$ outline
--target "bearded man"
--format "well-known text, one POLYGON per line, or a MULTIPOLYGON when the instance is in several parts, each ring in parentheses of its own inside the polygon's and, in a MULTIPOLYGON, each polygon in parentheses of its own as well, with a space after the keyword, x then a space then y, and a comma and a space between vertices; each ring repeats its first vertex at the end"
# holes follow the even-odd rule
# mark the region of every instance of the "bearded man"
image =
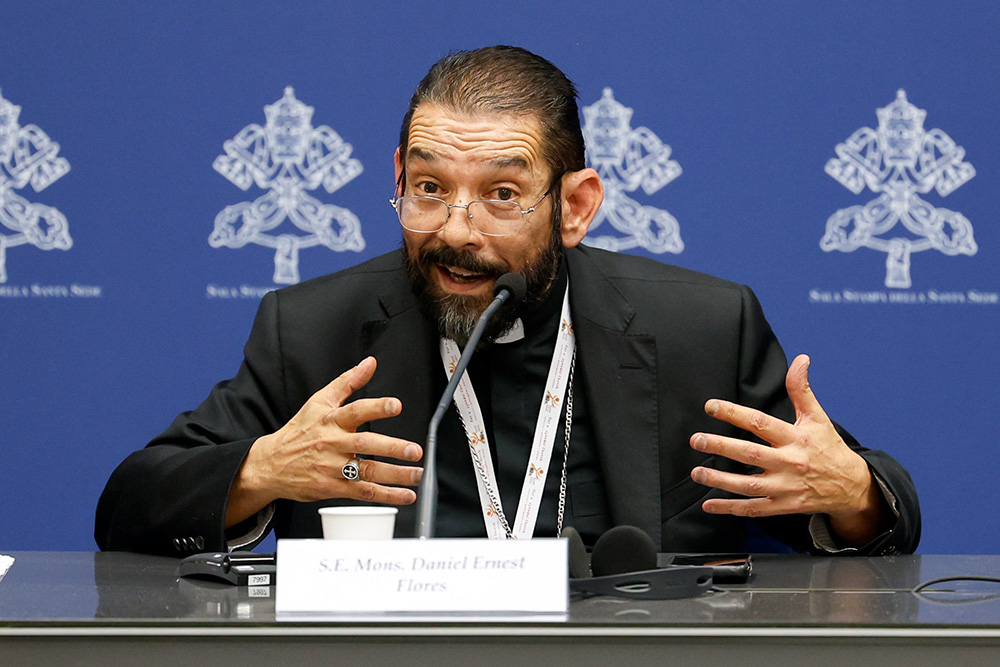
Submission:
POLYGON ((528 284, 525 298, 492 320, 463 380, 465 398, 442 421, 439 442, 439 504, 435 535, 507 538, 557 535, 571 524, 589 544, 614 525, 642 527, 663 551, 737 552, 745 548, 749 518, 796 551, 872 554, 913 552, 919 539, 920 515, 912 480, 891 456, 864 448, 828 418, 808 386, 808 357, 800 356, 789 366, 750 289, 655 261, 580 246, 604 196, 599 175, 587 167, 574 86, 553 64, 520 48, 494 47, 449 55, 434 65, 411 98, 395 156, 396 187, 390 202, 403 228, 403 248, 349 269, 271 293, 261 303, 239 372, 115 470, 99 503, 95 534, 100 548, 180 555, 253 546, 272 528, 279 537, 320 537, 319 506, 370 503, 400 505, 395 534, 412 537, 422 438, 452 366, 503 273, 520 273, 528 284))

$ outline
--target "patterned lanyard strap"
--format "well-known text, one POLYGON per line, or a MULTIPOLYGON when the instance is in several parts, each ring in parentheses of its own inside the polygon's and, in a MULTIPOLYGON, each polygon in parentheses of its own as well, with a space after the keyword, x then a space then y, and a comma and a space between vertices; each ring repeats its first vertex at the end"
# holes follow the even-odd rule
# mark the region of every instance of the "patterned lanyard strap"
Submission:
MULTIPOLYGON (((469 443, 471 457, 477 473, 477 484, 488 536, 492 539, 528 539, 533 535, 558 428, 562 399, 566 398, 565 444, 560 484, 557 523, 557 536, 561 533, 564 516, 568 458, 572 421, 572 383, 575 367, 575 339, 569 309, 568 285, 564 296, 559 329, 545 387, 514 524, 510 524, 503 511, 482 412, 467 371, 460 380, 454 400, 469 443)), ((457 344, 449 339, 442 339, 440 347, 445 371, 450 378, 461 356, 457 344)))

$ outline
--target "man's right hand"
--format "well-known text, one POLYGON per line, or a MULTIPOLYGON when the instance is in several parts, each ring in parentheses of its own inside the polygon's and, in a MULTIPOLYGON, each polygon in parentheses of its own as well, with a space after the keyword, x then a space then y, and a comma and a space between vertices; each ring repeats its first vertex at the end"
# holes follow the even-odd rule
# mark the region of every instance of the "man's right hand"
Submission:
POLYGON ((376 503, 402 505, 414 503, 417 495, 412 489, 386 485, 418 486, 423 468, 398 465, 366 459, 360 459, 360 478, 349 482, 342 474, 342 467, 358 454, 416 462, 423 457, 422 447, 412 442, 371 432, 357 432, 358 427, 369 421, 398 415, 402 408, 400 400, 390 397, 361 399, 345 404, 348 398, 371 379, 376 369, 376 359, 369 357, 314 394, 288 423, 276 432, 259 438, 251 447, 230 492, 226 516, 226 527, 232 526, 254 514, 279 498, 305 502, 335 498, 350 498, 376 503))

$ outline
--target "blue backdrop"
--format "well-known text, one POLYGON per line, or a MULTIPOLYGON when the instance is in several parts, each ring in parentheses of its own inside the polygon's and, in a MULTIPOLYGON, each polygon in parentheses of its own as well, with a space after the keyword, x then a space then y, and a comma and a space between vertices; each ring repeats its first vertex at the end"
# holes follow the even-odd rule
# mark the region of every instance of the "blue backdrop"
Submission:
POLYGON ((274 287, 277 236, 285 234, 284 266, 305 279, 348 266, 398 246, 401 234, 386 201, 392 190, 392 155, 410 92, 432 62, 448 51, 503 42, 523 46, 559 64, 579 86, 582 106, 595 107, 590 129, 611 129, 607 150, 590 156, 617 195, 595 235, 661 259, 754 286, 788 354, 812 354, 811 381, 825 408, 867 445, 890 450, 913 473, 925 511, 922 552, 1000 553, 995 508, 1000 504, 997 401, 1000 264, 998 229, 1000 5, 994 2, 494 2, 252 2, 6 2, 0 12, 0 531, 0 550, 92 549, 93 510, 114 465, 203 398, 213 384, 235 372, 261 291, 274 287), (322 214, 297 227, 288 219, 239 248, 208 240, 225 208, 269 196, 278 185, 262 171, 242 190, 263 158, 279 155, 280 129, 297 118, 303 139, 287 155, 328 156, 309 181, 301 165, 292 173, 300 214, 311 196, 334 232, 357 218, 357 233, 346 249, 309 245, 322 214), (278 106, 287 89, 314 112, 306 123, 291 99, 278 106))

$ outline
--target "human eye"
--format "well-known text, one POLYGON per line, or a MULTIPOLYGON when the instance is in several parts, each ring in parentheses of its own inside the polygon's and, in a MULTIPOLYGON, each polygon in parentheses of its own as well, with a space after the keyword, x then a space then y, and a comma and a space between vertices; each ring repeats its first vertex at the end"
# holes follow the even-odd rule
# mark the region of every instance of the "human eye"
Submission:
POLYGON ((515 199, 517 193, 512 188, 506 187, 498 187, 493 192, 493 196, 490 198, 502 201, 509 201, 515 199))
POLYGON ((434 196, 440 194, 440 186, 436 183, 432 181, 425 181, 418 183, 416 187, 418 194, 426 196, 434 196))

